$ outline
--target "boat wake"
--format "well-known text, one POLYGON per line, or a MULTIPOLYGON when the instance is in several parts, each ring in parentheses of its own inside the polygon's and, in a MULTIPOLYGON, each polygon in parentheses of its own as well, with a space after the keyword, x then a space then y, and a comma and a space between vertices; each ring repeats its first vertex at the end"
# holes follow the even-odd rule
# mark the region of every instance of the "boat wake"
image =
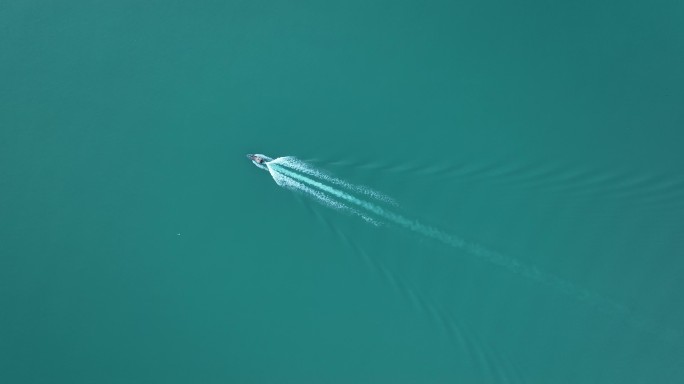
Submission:
POLYGON ((280 186, 300 192, 315 199, 319 203, 332 208, 359 216, 366 221, 375 225, 383 224, 379 217, 372 217, 373 209, 363 210, 359 208, 380 208, 373 203, 355 198, 352 194, 354 193, 369 197, 375 202, 396 205, 394 200, 383 194, 366 187, 351 184, 333 177, 322 171, 316 169, 302 161, 293 157, 281 157, 264 164, 276 183, 280 186))
POLYGON ((396 212, 393 208, 397 207, 397 203, 390 197, 367 187, 355 185, 331 176, 294 157, 282 157, 262 163, 278 185, 304 194, 326 206, 359 216, 368 222, 377 226, 385 224, 394 225, 424 237, 429 238, 500 267, 514 274, 554 289, 556 291, 586 304, 606 314, 621 317, 633 326, 652 333, 660 333, 656 325, 635 315, 626 307, 589 290, 583 288, 561 278, 543 271, 534 266, 523 263, 514 258, 486 248, 478 244, 467 241, 455 235, 423 223, 396 212))

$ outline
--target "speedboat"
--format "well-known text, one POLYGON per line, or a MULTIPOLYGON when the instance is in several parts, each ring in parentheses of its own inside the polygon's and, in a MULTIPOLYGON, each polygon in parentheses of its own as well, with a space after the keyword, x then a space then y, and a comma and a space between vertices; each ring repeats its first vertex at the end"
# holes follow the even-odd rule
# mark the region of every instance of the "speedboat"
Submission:
POLYGON ((272 161, 273 159, 267 156, 260 154, 248 154, 246 155, 253 163, 253 164, 260 168, 264 169, 268 169, 267 168, 265 164, 268 162, 272 161))

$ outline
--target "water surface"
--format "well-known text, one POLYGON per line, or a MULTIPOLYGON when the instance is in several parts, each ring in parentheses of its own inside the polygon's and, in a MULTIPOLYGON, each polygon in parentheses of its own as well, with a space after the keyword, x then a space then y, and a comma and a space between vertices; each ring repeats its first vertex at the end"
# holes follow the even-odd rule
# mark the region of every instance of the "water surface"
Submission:
POLYGON ((684 309, 682 305, 684 182, 681 150, 684 100, 682 4, 664 1, 640 5, 611 1, 556 4, 489 2, 213 2, 204 4, 70 1, 53 3, 18 2, 0 5, 0 215, 0 381, 16 383, 227 382, 254 383, 531 383, 568 382, 674 383, 684 379, 684 309), (254 167, 243 155, 258 152, 274 157, 292 155, 347 182, 379 190, 398 201, 397 212, 518 263, 509 267, 396 225, 375 225, 278 186, 268 173, 254 167), (525 270, 537 270, 545 279, 531 277, 525 270))

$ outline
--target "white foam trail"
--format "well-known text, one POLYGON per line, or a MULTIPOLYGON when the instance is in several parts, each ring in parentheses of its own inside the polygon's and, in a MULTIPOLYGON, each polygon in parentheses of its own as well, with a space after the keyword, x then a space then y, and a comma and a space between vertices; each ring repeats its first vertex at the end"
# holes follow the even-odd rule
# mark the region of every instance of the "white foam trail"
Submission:
POLYGON ((307 174, 335 185, 343 187, 354 192, 369 196, 377 200, 394 205, 397 205, 396 201, 387 195, 364 186, 355 185, 331 176, 320 170, 313 168, 308 164, 294 157, 287 156, 278 158, 268 163, 286 167, 299 172, 307 174))
POLYGON ((298 173, 274 161, 267 164, 272 174, 278 174, 297 181, 337 198, 366 211, 382 219, 395 224, 419 234, 433 239, 504 268, 513 273, 552 287, 561 292, 576 299, 596 307, 605 312, 625 315, 629 312, 626 307, 620 305, 562 279, 541 271, 535 267, 526 265, 512 258, 485 248, 477 244, 468 242, 456 236, 385 209, 368 201, 362 200, 343 191, 298 173))
POLYGON ((313 189, 293 178, 276 171, 271 166, 266 166, 265 169, 267 169, 275 181, 279 186, 294 190, 299 191, 312 197, 320 203, 331 208, 351 213, 360 216, 369 223, 376 225, 380 225, 380 222, 374 219, 369 217, 356 209, 352 208, 345 204, 330 198, 329 196, 318 190, 313 189))
POLYGON ((684 337, 684 332, 678 329, 664 329, 651 320, 637 315, 627 307, 551 274, 544 272, 533 266, 523 264, 515 259, 485 248, 477 244, 468 242, 459 237, 408 218, 365 200, 360 199, 344 191, 307 176, 312 176, 341 187, 373 197, 380 196, 377 200, 385 202, 394 202, 389 198, 385 199, 383 195, 364 187, 359 187, 331 177, 294 158, 279 158, 266 163, 266 167, 279 185, 304 192, 327 206, 353 212, 372 224, 379 225, 381 219, 470 254, 503 268, 515 274, 545 285, 588 305, 608 315, 619 316, 636 329, 650 333, 667 342, 674 342, 684 337), (304 175, 294 171, 301 171, 304 175))

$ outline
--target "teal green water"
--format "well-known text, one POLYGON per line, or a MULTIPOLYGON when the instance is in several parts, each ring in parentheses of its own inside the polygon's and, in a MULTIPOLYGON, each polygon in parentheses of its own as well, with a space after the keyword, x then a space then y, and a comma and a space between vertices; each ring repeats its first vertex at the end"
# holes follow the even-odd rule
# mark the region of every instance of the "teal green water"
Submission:
POLYGON ((684 381, 684 237, 683 114, 684 96, 684 3, 672 1, 543 3, 402 1, 268 2, 1 2, 0 6, 0 383, 672 383, 684 381), (268 173, 253 166, 243 155, 256 152, 275 157, 293 155, 350 183, 372 187, 396 199, 392 212, 443 234, 437 237, 394 221, 377 226, 351 214, 323 206, 309 196, 279 187, 268 173))

